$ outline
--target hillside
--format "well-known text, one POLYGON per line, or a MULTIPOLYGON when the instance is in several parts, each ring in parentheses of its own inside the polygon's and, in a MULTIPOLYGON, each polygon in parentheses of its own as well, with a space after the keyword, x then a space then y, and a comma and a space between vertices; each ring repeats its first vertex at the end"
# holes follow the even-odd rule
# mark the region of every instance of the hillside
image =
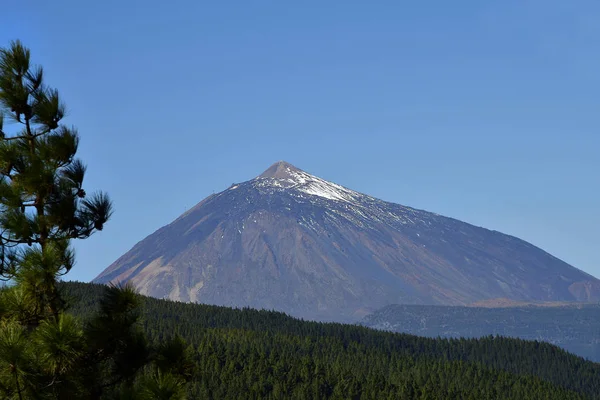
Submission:
POLYGON ((141 241, 98 276, 95 283, 131 281, 143 294, 160 298, 220 305, 274 309, 299 317, 322 320, 357 321, 368 313, 390 304, 420 304, 463 305, 500 298, 518 301, 600 301, 600 281, 520 239, 433 213, 383 201, 354 191, 312 175, 284 162, 278 162, 254 179, 233 185, 222 192, 210 196, 171 223, 141 241))
POLYGON ((373 328, 430 337, 482 337, 490 335, 497 335, 543 341, 557 345, 573 353, 600 363, 600 305, 585 305, 555 306, 529 306, 494 308, 468 307, 390 305, 365 317, 360 324, 373 328))
MULTIPOLYGON (((382 332, 358 326, 303 321, 275 312, 191 304, 146 298, 142 311, 144 328, 152 340, 160 341, 175 333, 185 338, 192 347, 197 368, 190 392, 190 398, 273 399, 289 398, 374 399, 420 398, 435 399, 459 398, 473 399, 598 399, 600 391, 600 365, 583 360, 549 344, 512 339, 489 337, 477 340, 434 339, 382 332)), ((71 312, 84 318, 94 311, 103 289, 101 285, 68 283, 62 286, 72 305, 71 312)))

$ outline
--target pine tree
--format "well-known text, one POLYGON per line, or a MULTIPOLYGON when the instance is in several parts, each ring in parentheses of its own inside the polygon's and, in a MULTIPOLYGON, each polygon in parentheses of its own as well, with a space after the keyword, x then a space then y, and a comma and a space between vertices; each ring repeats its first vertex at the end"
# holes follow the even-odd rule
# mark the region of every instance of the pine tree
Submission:
POLYGON ((34 306, 35 312, 28 323, 35 326, 49 314, 56 319, 62 306, 60 296, 56 288, 57 279, 68 272, 73 267, 74 255, 70 247, 70 240, 86 238, 102 228, 112 214, 112 204, 107 195, 101 192, 88 195, 83 186, 87 166, 75 156, 80 142, 77 129, 61 124, 66 110, 57 90, 46 85, 42 67, 32 65, 29 50, 16 40, 9 48, 0 50, 0 104, 2 111, 0 118, 0 273, 3 277, 13 279, 25 288, 34 306), (16 126, 11 134, 5 127, 7 119, 16 126))
POLYGON ((85 164, 76 157, 79 141, 77 130, 62 123, 65 107, 57 90, 45 85, 43 69, 31 63, 29 50, 16 40, 7 48, 0 49, 0 278, 9 282, 0 292, 0 397, 4 399, 82 399, 127 398, 182 399, 190 369, 185 350, 187 345, 179 339, 157 348, 150 347, 142 331, 137 310, 140 297, 131 287, 106 287, 97 313, 86 324, 66 313, 66 303, 59 289, 59 280, 74 266, 74 253, 70 244, 74 239, 84 239, 101 230, 112 214, 112 203, 105 193, 88 194, 84 188, 85 164))

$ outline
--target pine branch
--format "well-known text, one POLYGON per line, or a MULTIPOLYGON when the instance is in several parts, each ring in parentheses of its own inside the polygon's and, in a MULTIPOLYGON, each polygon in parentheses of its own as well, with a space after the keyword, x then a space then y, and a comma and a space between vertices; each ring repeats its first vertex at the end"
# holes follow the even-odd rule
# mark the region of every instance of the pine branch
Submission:
POLYGON ((51 131, 41 131, 41 132, 30 134, 17 136, 7 137, 3 137, 3 140, 8 141, 16 140, 29 139, 34 139, 45 135, 51 131))
POLYGON ((34 243, 38 243, 40 242, 36 239, 20 240, 10 239, 3 236, 0 236, 0 241, 6 242, 6 243, 23 244, 34 243))

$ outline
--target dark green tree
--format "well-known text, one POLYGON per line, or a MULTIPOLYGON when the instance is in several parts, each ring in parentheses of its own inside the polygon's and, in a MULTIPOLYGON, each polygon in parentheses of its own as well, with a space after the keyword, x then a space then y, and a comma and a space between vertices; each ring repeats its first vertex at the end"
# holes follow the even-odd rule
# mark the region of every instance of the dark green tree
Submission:
POLYGON ((34 311, 28 323, 37 326, 49 313, 57 320, 61 306, 60 296, 56 288, 57 279, 73 268, 74 256, 69 244, 70 240, 86 238, 102 228, 112 214, 112 205, 107 195, 101 192, 88 195, 83 186, 87 166, 76 155, 79 143, 79 136, 76 129, 62 124, 65 108, 58 91, 46 85, 42 68, 31 64, 29 50, 16 40, 9 48, 0 50, 0 171, 0 274, 6 278, 13 279, 25 288, 34 311), (5 122, 13 123, 13 129, 9 133, 5 122))
POLYGON ((75 239, 84 239, 102 229, 112 214, 112 204, 107 195, 101 192, 88 194, 84 188, 86 166, 76 155, 80 138, 75 128, 64 125, 65 107, 57 90, 46 85, 42 68, 31 63, 29 50, 17 40, 7 48, 0 48, 0 278, 9 283, 0 290, 0 399, 82 399, 129 398, 181 399, 187 379, 174 367, 185 346, 178 340, 155 350, 149 345, 140 327, 137 310, 140 297, 131 287, 105 287, 98 312, 84 323, 67 313, 66 303, 61 294, 59 280, 74 266, 74 253, 69 243, 75 239))

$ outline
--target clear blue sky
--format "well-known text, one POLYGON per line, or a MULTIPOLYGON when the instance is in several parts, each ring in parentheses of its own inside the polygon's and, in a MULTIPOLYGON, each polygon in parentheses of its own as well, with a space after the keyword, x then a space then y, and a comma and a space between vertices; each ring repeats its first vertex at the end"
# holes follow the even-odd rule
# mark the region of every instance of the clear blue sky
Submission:
POLYGON ((67 278, 88 281, 139 241, 213 192, 254 177, 281 158, 311 173, 383 199, 432 211, 520 237, 586 271, 600 277, 600 4, 599 0, 409 1, 75 1, 22 0, 3 3, 0 46, 18 38, 32 49, 33 58, 45 67, 48 82, 60 90, 71 112, 65 122, 77 126, 82 136, 80 155, 89 165, 87 188, 107 190, 115 202, 116 212, 104 232, 76 245, 79 262, 67 278))

